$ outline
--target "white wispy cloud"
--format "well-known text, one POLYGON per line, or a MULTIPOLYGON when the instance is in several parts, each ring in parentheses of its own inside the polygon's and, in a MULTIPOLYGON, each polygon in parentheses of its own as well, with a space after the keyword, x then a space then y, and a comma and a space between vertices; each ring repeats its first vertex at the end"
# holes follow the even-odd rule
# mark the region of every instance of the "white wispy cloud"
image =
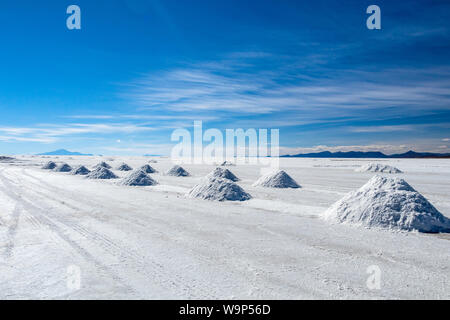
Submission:
POLYGON ((0 140, 7 142, 17 141, 22 142, 31 142, 52 143, 57 141, 62 138, 69 136, 74 136, 86 134, 105 134, 122 133, 126 134, 153 131, 157 130, 157 128, 131 124, 104 124, 102 123, 92 124, 74 123, 76 124, 58 125, 44 125, 33 127, 0 127, 0 140))
POLYGON ((416 126, 412 125, 394 125, 390 126, 369 126, 351 127, 347 128, 352 132, 362 133, 379 132, 396 132, 401 131, 403 132, 416 130, 417 128, 416 126))
MULTIPOLYGON (((150 121, 154 121, 159 123, 162 121, 185 120, 197 120, 198 116, 185 114, 181 115, 166 115, 148 114, 136 113, 134 114, 121 114, 99 115, 90 115, 86 114, 74 115, 67 115, 62 117, 69 119, 94 120, 100 119, 107 120, 146 120, 146 124, 150 121)), ((221 118, 217 116, 208 115, 210 116, 202 116, 202 119, 207 120, 216 120, 221 118)))
MULTIPOLYGON (((448 80, 450 73, 449 68, 435 69, 414 69, 382 70, 375 72, 352 71, 344 70, 338 74, 326 74, 326 70, 319 70, 323 77, 307 80, 300 80, 304 73, 302 69, 269 71, 262 69, 231 67, 225 70, 203 64, 200 66, 192 65, 179 69, 158 73, 152 73, 132 83, 124 95, 143 110, 179 112, 195 112, 200 115, 209 111, 224 112, 231 114, 275 114, 287 111, 295 111, 322 120, 335 115, 348 116, 353 115, 359 111, 367 114, 373 110, 389 109, 387 113, 382 111, 377 117, 399 115, 407 110, 408 114, 430 110, 450 110, 450 80, 436 81, 436 77, 429 77, 436 72, 445 73, 448 80), (297 79, 291 75, 296 72, 300 75, 297 79)), ((228 59, 225 63, 231 63, 228 59)))

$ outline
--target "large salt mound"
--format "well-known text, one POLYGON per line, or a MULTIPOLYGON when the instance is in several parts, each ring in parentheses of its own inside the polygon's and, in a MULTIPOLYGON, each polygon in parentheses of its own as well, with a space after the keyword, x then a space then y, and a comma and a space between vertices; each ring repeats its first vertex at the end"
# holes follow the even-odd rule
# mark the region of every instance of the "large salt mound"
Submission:
POLYGON ((122 180, 120 184, 126 186, 150 186, 155 185, 158 183, 144 172, 144 171, 140 170, 136 170, 122 180))
POLYGON ((281 170, 281 171, 270 173, 262 177, 253 184, 253 186, 259 186, 269 188, 300 188, 300 185, 284 171, 281 170))
POLYGON ((238 179, 232 172, 227 169, 221 168, 216 168, 206 177, 211 178, 221 178, 230 180, 234 182, 235 182, 239 181, 239 177, 238 179))
POLYGON ((139 169, 142 171, 143 171, 148 174, 156 173, 157 172, 154 168, 147 164, 143 166, 139 169))
POLYGON ((110 165, 105 162, 101 162, 95 166, 94 165, 94 169, 100 168, 104 167, 103 168, 109 169, 113 168, 110 165))
POLYGON ((198 198, 206 200, 225 201, 245 201, 251 199, 250 194, 246 193, 242 188, 235 183, 227 179, 217 178, 213 178, 209 179, 206 179, 205 182, 194 187, 187 195, 188 197, 193 198, 198 198))
POLYGON ((365 165, 360 168, 356 169, 356 172, 367 172, 384 173, 388 173, 393 174, 402 173, 402 171, 394 167, 388 165, 376 163, 370 163, 366 165, 365 165))
POLYGON ((42 168, 42 169, 47 170, 52 170, 56 168, 57 166, 55 162, 51 161, 47 162, 42 168))
POLYGON ((80 165, 72 170, 71 173, 73 175, 88 175, 91 171, 84 166, 80 165))
POLYGON ((167 171, 166 175, 180 177, 187 177, 191 175, 183 168, 177 165, 167 171))
POLYGON ((131 171, 133 170, 130 166, 125 163, 122 163, 121 165, 117 167, 117 170, 120 171, 131 171))
POLYGON ((353 224, 368 227, 378 227, 411 231, 416 230, 422 232, 432 233, 439 232, 450 232, 450 219, 445 217, 419 193, 415 190, 405 181, 399 178, 389 178, 381 176, 375 176, 365 185, 360 189, 350 193, 331 207, 322 215, 325 220, 353 224))
POLYGON ((72 171, 72 167, 69 165, 65 163, 64 163, 62 164, 61 164, 54 169, 55 172, 68 172, 72 171))
POLYGON ((106 168, 102 167, 98 167, 87 175, 87 178, 90 179, 114 179, 118 178, 113 172, 106 168))

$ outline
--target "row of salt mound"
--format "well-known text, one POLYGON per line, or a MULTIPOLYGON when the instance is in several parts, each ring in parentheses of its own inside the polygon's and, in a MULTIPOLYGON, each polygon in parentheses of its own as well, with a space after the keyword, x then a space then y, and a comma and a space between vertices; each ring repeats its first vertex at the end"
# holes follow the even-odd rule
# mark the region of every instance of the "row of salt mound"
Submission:
MULTIPOLYGON (((363 226, 369 228, 384 228, 411 231, 416 230, 420 232, 434 233, 439 232, 450 232, 450 220, 443 215, 424 197, 414 189, 403 179, 376 176, 360 189, 347 195, 332 206, 322 215, 323 219, 339 223, 363 226)), ((234 182, 240 180, 227 169, 218 168, 208 175, 205 182, 196 186, 188 193, 188 197, 220 201, 245 201, 251 199, 251 195, 246 192, 234 182)), ((300 186, 283 170, 263 176, 253 185, 272 188, 299 188, 300 186)), ((137 170, 122 180, 121 185, 134 186, 150 186, 158 183, 141 170, 137 170)), ((113 179, 118 177, 102 165, 88 175, 89 179, 113 179)), ((398 173, 397 170, 393 170, 384 166, 368 165, 365 171, 375 170, 376 172, 391 173, 398 173)), ((169 171, 167 175, 184 176, 190 175, 183 168, 176 166, 169 171)), ((68 170, 68 165, 64 164, 58 166, 53 162, 49 162, 43 168, 47 169, 68 170)), ((85 174, 87 169, 81 166, 72 171, 80 174, 85 174)))
MULTIPOLYGON (((251 199, 251 195, 246 192, 239 186, 235 182, 240 180, 228 169, 221 168, 217 168, 212 172, 211 172, 201 184, 195 186, 187 195, 189 198, 198 198, 206 200, 229 201, 245 201, 251 199)), ((277 171, 264 176, 255 183, 254 186, 260 186, 270 188, 301 188, 285 171, 277 171)))

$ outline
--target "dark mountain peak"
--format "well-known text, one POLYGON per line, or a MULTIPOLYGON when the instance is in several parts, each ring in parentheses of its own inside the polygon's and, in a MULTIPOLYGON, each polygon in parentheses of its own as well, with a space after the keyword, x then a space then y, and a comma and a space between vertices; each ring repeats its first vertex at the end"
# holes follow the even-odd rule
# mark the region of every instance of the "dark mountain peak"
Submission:
POLYGON ((40 154, 37 155, 45 156, 49 156, 53 155, 58 156, 93 156, 90 154, 83 154, 79 152, 72 152, 65 149, 61 149, 57 150, 40 154))

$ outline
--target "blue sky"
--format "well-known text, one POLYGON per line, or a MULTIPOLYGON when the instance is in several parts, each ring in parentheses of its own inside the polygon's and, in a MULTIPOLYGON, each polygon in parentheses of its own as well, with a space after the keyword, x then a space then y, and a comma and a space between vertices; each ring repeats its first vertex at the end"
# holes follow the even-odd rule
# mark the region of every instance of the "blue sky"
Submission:
POLYGON ((279 128, 283 153, 329 150, 379 150, 390 153, 410 150, 450 152, 450 3, 446 1, 323 1, 269 1, 161 0, 31 1, 18 0, 0 2, 0 152, 6 154, 37 153, 61 148, 97 154, 170 154, 170 133, 179 127, 191 128, 194 120, 203 120, 205 128, 279 128), (382 13, 382 30, 367 30, 365 9, 372 4, 380 6, 382 13), (73 3, 81 7, 82 30, 66 29, 66 8, 73 3))

